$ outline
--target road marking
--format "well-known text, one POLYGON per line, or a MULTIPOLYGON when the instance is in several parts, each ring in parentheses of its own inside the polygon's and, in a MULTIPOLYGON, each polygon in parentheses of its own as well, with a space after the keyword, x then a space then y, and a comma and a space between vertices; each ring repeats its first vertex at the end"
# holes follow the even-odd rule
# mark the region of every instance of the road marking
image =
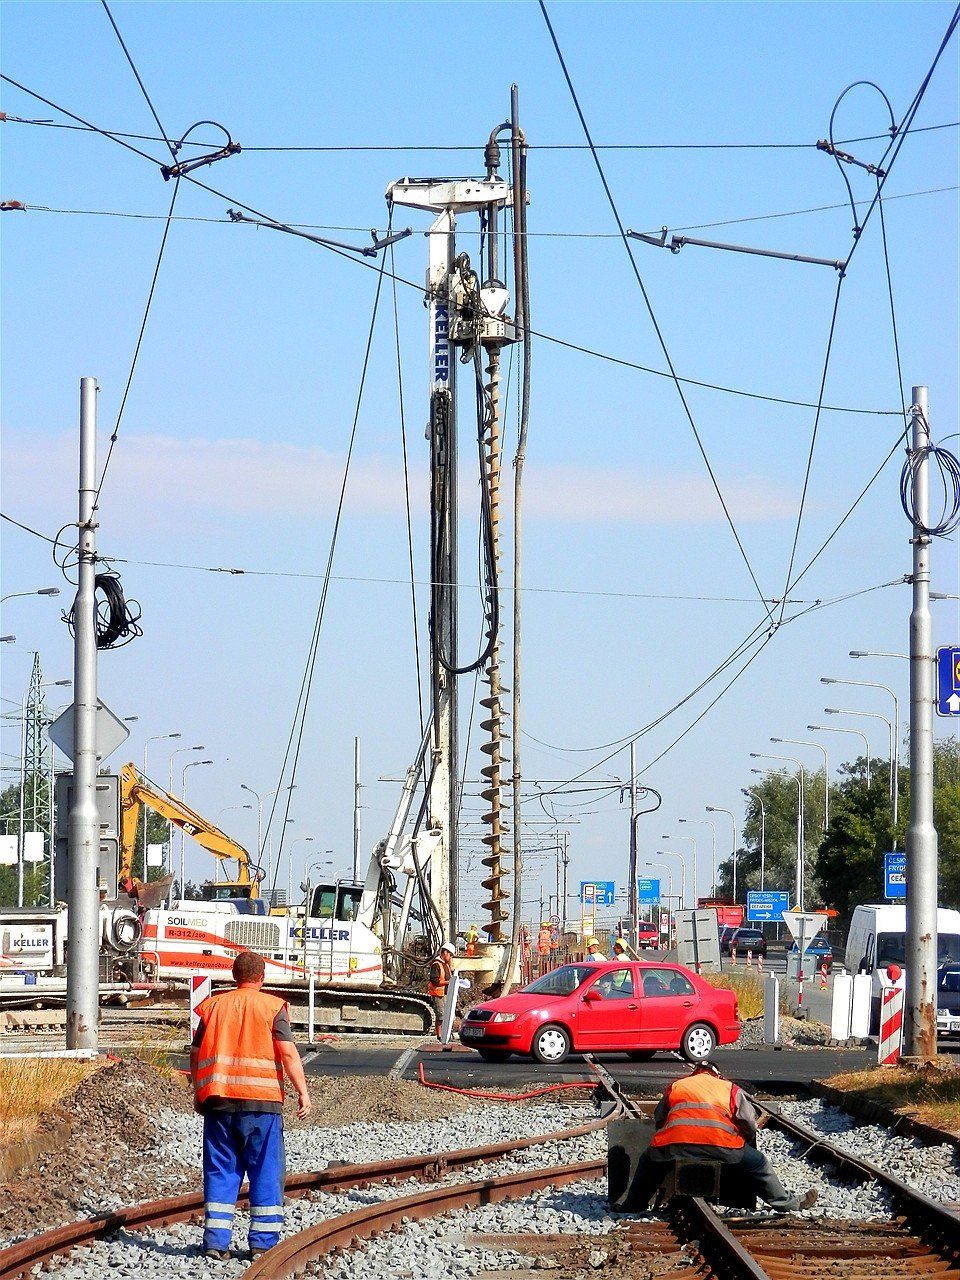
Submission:
POLYGON ((395 1080, 402 1078, 406 1070, 418 1051, 417 1046, 411 1046, 404 1050, 393 1066, 389 1070, 387 1078, 395 1080))

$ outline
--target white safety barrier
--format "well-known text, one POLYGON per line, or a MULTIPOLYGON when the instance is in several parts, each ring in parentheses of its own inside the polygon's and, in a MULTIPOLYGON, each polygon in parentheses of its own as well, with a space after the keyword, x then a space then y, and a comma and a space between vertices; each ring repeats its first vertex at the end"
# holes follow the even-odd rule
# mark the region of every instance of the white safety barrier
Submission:
POLYGON ((881 993, 881 1011, 880 1032, 878 1048, 878 1060, 880 1065, 896 1065, 899 1060, 902 1047, 904 989, 900 986, 884 987, 881 993))
POLYGON ((309 974, 308 983, 308 1043, 311 1045, 315 1043, 315 1009, 316 987, 316 971, 311 970, 309 974))
POLYGON ((868 973, 861 973, 854 976, 850 1023, 850 1037, 856 1039, 865 1039, 870 1035, 871 1019, 871 1010, 873 991, 873 982, 872 975, 868 973))
POLYGON ((779 1042, 780 1028, 780 982, 776 974, 769 973, 764 976, 763 987, 763 1038, 765 1044, 775 1044, 779 1042))
POLYGON ((198 1011, 199 1005, 211 995, 212 984, 209 976, 204 977, 191 975, 190 1002, 190 1021, 191 1041, 196 1033, 200 1021, 198 1011))

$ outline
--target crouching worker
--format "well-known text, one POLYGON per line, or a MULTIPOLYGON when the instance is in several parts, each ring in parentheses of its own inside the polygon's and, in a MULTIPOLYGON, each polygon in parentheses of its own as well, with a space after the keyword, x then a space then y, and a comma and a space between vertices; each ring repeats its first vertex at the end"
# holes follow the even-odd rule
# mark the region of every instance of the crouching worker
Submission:
POLYGON ((705 1060, 697 1064, 690 1075, 671 1083, 654 1112, 656 1130, 649 1149, 641 1158, 636 1173, 636 1190, 639 1203, 649 1203, 662 1179, 664 1162, 681 1159, 712 1161, 732 1167, 745 1186, 776 1211, 786 1213, 808 1208, 817 1200, 817 1188, 810 1188, 801 1199, 787 1192, 767 1159, 754 1145, 761 1118, 747 1095, 734 1084, 723 1079, 715 1063, 705 1060))
POLYGON ((190 1062, 197 1111, 203 1116, 203 1172, 205 1211, 203 1249, 208 1258, 229 1258, 236 1201, 244 1176, 249 1180, 250 1222, 248 1241, 251 1257, 256 1257, 278 1243, 283 1224, 284 1154, 282 1112, 285 1073, 298 1095, 298 1116, 303 1119, 310 1114, 311 1103, 303 1068, 293 1038, 285 1001, 261 991, 266 966, 261 955, 248 951, 239 954, 231 968, 236 987, 209 997, 198 1006, 199 1024, 192 1044, 190 1062))

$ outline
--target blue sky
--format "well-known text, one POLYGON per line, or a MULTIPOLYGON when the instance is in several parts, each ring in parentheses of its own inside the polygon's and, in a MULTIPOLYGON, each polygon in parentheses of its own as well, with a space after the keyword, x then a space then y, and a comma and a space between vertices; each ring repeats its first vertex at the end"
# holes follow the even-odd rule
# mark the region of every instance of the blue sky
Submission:
MULTIPOLYGON (((178 730, 216 763, 191 772, 189 797, 208 817, 276 785, 321 584, 311 577, 225 576, 140 562, 322 574, 373 298, 374 274, 306 242, 224 221, 229 203, 183 184, 177 213, 204 219, 173 224, 142 353, 102 501, 100 547, 130 560, 122 579, 143 607, 144 638, 101 661, 102 695, 119 714, 139 715, 130 756, 142 761, 143 737, 178 730)), ((529 778, 566 779, 607 753, 558 751, 623 739, 683 697, 759 622, 760 609, 671 382, 536 341, 528 469, 525 728, 524 769, 529 778)), ((178 135, 197 119, 221 120, 243 146, 398 146, 391 152, 243 152, 199 176, 280 219, 356 229, 330 233, 358 242, 385 222, 384 188, 397 177, 481 171, 483 144, 518 82, 523 123, 531 144, 583 142, 578 122, 537 5, 115 4, 113 11, 168 132, 178 135), (475 146, 473 153, 409 150, 435 145, 475 146)), ((927 69, 952 12, 949 4, 554 4, 554 26, 595 139, 607 143, 809 143, 825 136, 836 96, 857 78, 879 82, 901 116, 927 69)), ((353 735, 363 738, 366 847, 384 832, 397 788, 375 779, 401 773, 418 742, 392 314, 386 305, 378 321, 293 811, 294 859, 332 848, 336 867, 350 861, 353 735)), ((75 516, 76 387, 85 373, 99 378, 102 447, 115 420, 163 222, 35 210, 3 218, 3 510, 48 534, 75 516)), ((680 816, 703 817, 706 803, 741 811, 750 753, 823 717, 822 674, 879 680, 906 694, 905 663, 849 661, 849 648, 901 651, 907 642, 908 588, 873 592, 785 626, 727 695, 644 779, 664 793, 664 809, 641 827, 644 859, 680 816)), ((832 270, 687 247, 677 256, 639 244, 634 252, 674 362, 683 376, 808 402, 816 398, 836 280, 832 270)), ((529 169, 533 325, 541 332, 661 370, 663 358, 588 153, 533 149, 529 169)), ((887 185, 885 209, 905 384, 927 383, 936 435, 957 431, 957 129, 908 137, 887 185)), ((834 161, 814 149, 606 151, 603 163, 626 225, 655 231, 842 204, 846 193, 834 161)), ((688 401, 765 595, 781 595, 814 413, 691 387, 688 401)), ((155 126, 99 4, 5 4, 4 72, 105 128, 152 134, 155 126)), ((153 166, 97 135, 5 124, 3 197, 58 210, 164 214, 171 194, 153 166)), ((825 399, 832 404, 893 411, 899 403, 878 221, 870 221, 844 285, 825 399)), ((911 567, 894 460, 792 598, 824 600, 896 579, 911 567)), ((895 442, 896 417, 827 413, 821 421, 798 557, 805 564, 895 442)), ((70 642, 55 601, 18 599, 4 608, 3 697, 19 702, 36 647, 49 680, 70 674, 70 642)), ((402 288, 398 297, 419 579, 425 578, 425 319, 418 295, 402 288)), ((571 873, 623 880, 628 822, 615 794, 558 798, 557 812, 571 815, 571 873)), ((844 207, 691 233, 835 259, 850 249, 851 211, 844 207)), ((3 527, 4 593, 59 581, 44 544, 3 527)), ((919 111, 917 127, 957 120, 956 47, 946 52, 919 111)), ((887 124, 879 97, 858 89, 840 107, 837 137, 880 134, 887 124)), ((638 742, 639 765, 655 759, 719 690, 717 684, 638 742)), ((418 234, 396 247, 398 274, 421 280, 427 244, 418 234)), ((935 547, 935 588, 958 592, 956 542, 935 547)), ((5 85, 7 114, 48 120, 56 114, 5 85)), ((956 604, 936 605, 935 642, 957 640, 956 604)), ((886 711, 885 695, 849 689, 846 705, 886 711)), ((255 834, 249 812, 222 815, 239 839, 255 834)), ((151 745, 150 773, 166 777, 165 743, 151 745)), ((874 179, 853 170, 855 194, 869 200, 874 179)), ((626 777, 625 751, 596 772, 626 777)), ((478 623, 464 591, 464 644, 478 623)), ((16 729, 4 730, 4 766, 17 749, 16 729)), ((882 142, 849 148, 874 161, 882 142)), ((424 231, 426 214, 401 220, 424 231)), ((731 837, 720 815, 721 853, 731 837)))

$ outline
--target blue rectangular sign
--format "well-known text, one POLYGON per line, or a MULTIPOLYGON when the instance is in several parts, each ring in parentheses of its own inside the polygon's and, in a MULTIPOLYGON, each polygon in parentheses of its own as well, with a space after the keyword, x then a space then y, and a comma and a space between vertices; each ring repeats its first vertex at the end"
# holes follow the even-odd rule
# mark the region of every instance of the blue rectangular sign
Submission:
POLYGON ((615 895, 616 887, 615 882, 609 881, 600 882, 595 880, 594 882, 581 882, 581 903, 599 906, 611 906, 615 904, 615 895))
POLYGON ((884 861, 885 898, 902 898, 906 896, 906 854, 902 852, 885 852, 884 861))
POLYGON ((937 652, 937 713, 942 716, 960 716, 960 646, 940 647, 937 652))
POLYGON ((638 904, 647 905, 660 904, 660 878, 638 878, 637 882, 638 890, 638 904))
POLYGON ((764 922, 783 921, 784 913, 789 910, 789 894, 785 891, 748 891, 746 898, 747 913, 746 918, 750 921, 764 922))

